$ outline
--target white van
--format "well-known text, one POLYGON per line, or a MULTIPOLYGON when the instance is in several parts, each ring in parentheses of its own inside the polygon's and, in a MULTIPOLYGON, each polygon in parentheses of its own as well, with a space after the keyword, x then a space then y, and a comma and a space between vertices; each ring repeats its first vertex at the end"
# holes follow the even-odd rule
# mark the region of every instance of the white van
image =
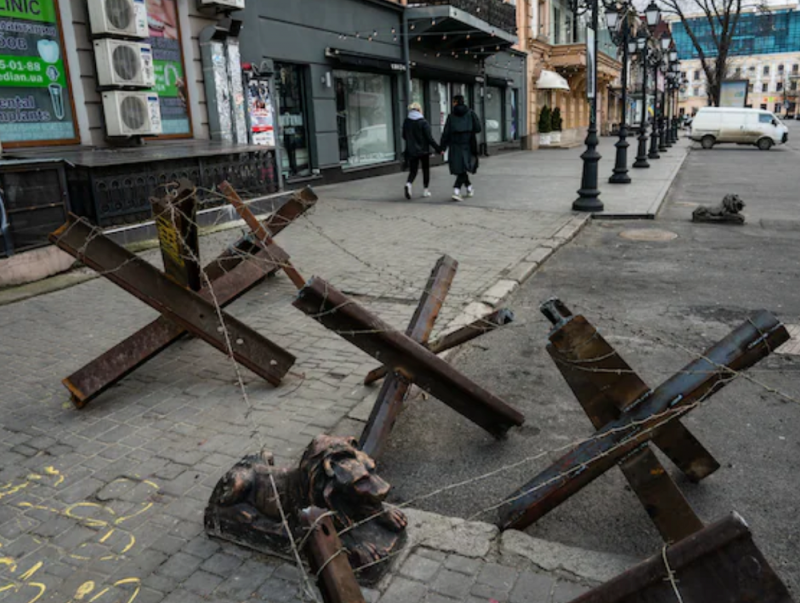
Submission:
POLYGON ((704 149, 711 149, 715 144, 722 143, 752 144, 763 150, 769 150, 773 145, 785 143, 788 138, 788 128, 772 113, 760 109, 705 107, 699 110, 692 123, 690 136, 692 140, 699 141, 704 149))

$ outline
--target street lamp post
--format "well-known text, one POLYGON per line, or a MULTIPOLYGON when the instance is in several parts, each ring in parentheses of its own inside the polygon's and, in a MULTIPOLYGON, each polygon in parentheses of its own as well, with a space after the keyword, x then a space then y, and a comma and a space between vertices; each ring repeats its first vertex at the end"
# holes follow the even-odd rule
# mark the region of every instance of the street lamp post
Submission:
POLYGON ((667 86, 668 56, 668 51, 673 41, 668 31, 662 35, 660 40, 662 55, 662 60, 660 65, 662 76, 661 103, 661 107, 659 115, 659 143, 658 148, 659 152, 664 153, 668 150, 666 143, 667 121, 668 116, 666 100, 667 86))
POLYGON ((599 212, 604 210, 603 204, 599 199, 600 191, 598 187, 598 166, 601 156, 596 148, 599 144, 597 122, 597 75, 596 64, 598 53, 598 30, 599 14, 598 0, 591 0, 591 26, 593 33, 592 57, 587 62, 587 91, 590 95, 590 122, 585 141, 586 149, 581 156, 583 167, 581 187, 578 191, 578 198, 571 204, 574 211, 599 212))
MULTIPOLYGON (((647 86, 648 64, 648 40, 649 36, 647 31, 643 29, 637 39, 637 47, 641 53, 640 55, 642 71, 642 108, 640 129, 640 133, 638 139, 638 150, 636 160, 632 167, 639 168, 649 168, 647 149, 647 86)), ((645 17, 648 28, 653 30, 660 20, 660 10, 655 0, 651 0, 645 11, 645 17)))
POLYGON ((653 79, 653 87, 654 91, 653 98, 653 115, 651 132, 650 137, 650 149, 648 153, 648 159, 660 159, 658 147, 658 126, 660 110, 659 106, 658 79, 659 68, 661 61, 659 50, 656 48, 651 56, 652 57, 653 79))
POLYGON ((673 146, 672 135, 672 128, 674 105, 672 95, 672 89, 673 75, 671 68, 667 75, 667 79, 665 83, 666 106, 665 135, 665 143, 666 147, 670 148, 673 146))
POLYGON ((610 10, 606 12, 607 25, 610 32, 615 32, 621 17, 621 39, 623 50, 622 72, 621 76, 622 86, 622 117, 619 132, 619 138, 615 145, 616 150, 615 165, 612 175, 609 179, 609 183, 618 184, 627 184, 631 182, 627 166, 627 153, 630 145, 627 140, 628 133, 627 128, 627 91, 629 56, 636 51, 636 40, 631 40, 630 27, 629 6, 623 6, 620 11, 610 10))
POLYGON ((642 30, 637 38, 637 47, 640 53, 640 62, 642 74, 642 104, 640 128, 638 139, 638 147, 636 159, 633 165, 634 168, 649 168, 650 166, 647 160, 647 123, 646 119, 647 105, 648 43, 648 37, 646 32, 642 30))

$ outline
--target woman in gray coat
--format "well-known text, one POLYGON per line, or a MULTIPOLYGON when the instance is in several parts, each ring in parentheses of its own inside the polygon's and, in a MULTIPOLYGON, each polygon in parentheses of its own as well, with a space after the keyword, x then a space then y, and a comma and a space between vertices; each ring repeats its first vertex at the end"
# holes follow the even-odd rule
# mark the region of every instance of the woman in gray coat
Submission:
POLYGON ((449 150, 448 162, 451 174, 456 176, 452 198, 455 201, 462 201, 461 188, 466 186, 466 197, 472 197, 475 193, 469 178, 470 173, 476 173, 478 166, 478 152, 477 135, 482 129, 477 115, 465 104, 465 98, 461 95, 456 95, 453 99, 453 109, 446 122, 441 142, 442 151, 449 150))

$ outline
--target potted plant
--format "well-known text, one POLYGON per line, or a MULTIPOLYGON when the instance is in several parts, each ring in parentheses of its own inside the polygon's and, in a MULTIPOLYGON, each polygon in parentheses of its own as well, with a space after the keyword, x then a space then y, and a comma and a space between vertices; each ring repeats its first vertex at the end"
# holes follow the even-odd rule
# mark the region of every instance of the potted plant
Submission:
POLYGON ((541 110, 538 122, 539 140, 539 144, 542 146, 547 146, 551 144, 552 118, 552 114, 550 109, 546 104, 541 110))
POLYGON ((560 112, 560 108, 557 107, 553 109, 551 119, 551 126, 552 130, 551 137, 551 144, 557 144, 561 142, 562 120, 560 112))

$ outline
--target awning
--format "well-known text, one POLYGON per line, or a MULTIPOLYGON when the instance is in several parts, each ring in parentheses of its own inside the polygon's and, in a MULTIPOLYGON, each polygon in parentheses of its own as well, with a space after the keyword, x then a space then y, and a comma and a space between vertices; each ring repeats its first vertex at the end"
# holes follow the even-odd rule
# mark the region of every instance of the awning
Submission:
POLYGON ((542 70, 536 85, 537 89, 542 90, 558 89, 570 91, 570 89, 567 81, 564 77, 553 71, 546 70, 542 70))

